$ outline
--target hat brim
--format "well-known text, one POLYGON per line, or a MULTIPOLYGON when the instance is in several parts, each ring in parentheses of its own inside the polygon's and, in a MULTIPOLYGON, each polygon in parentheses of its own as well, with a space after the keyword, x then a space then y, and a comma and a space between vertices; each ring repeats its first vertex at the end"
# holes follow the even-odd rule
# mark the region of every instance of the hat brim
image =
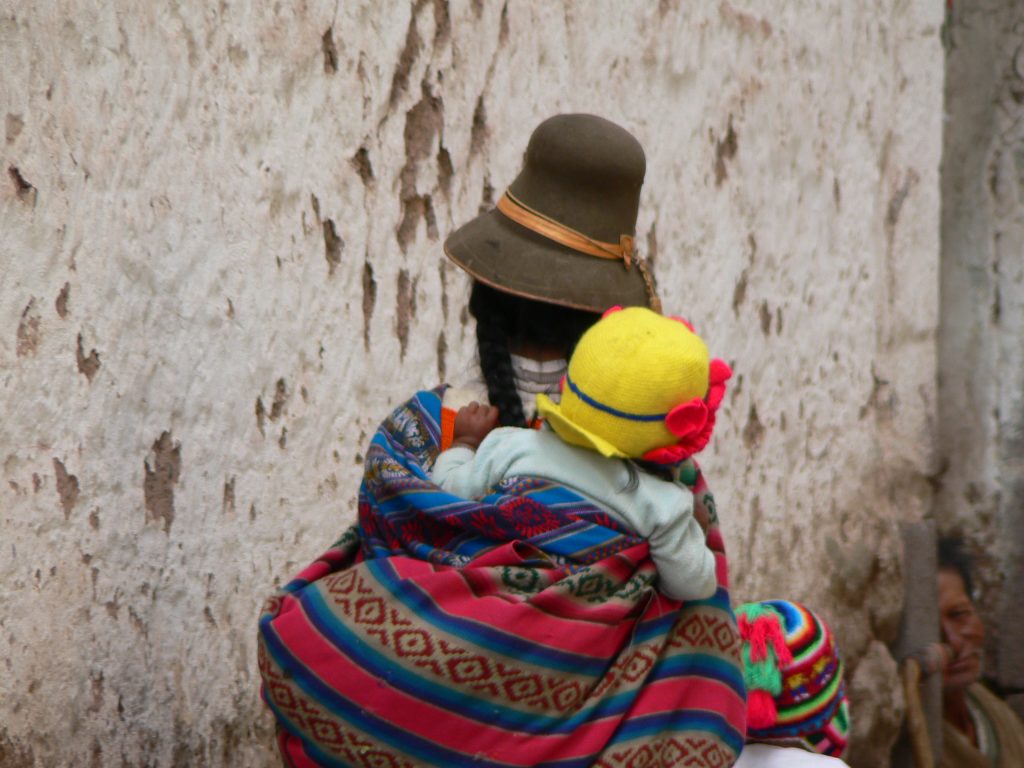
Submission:
POLYGON ((560 437, 568 443, 593 450, 606 457, 613 458, 628 458, 627 455, 606 440, 576 424, 563 413, 561 407, 544 394, 538 394, 536 400, 537 412, 546 420, 560 437))
POLYGON ((503 292, 548 303, 601 313, 612 306, 649 306, 650 302, 644 278, 637 266, 628 267, 621 261, 596 257, 574 251, 542 236, 508 219, 495 208, 478 216, 452 233, 444 243, 444 251, 450 259, 477 280, 503 292))

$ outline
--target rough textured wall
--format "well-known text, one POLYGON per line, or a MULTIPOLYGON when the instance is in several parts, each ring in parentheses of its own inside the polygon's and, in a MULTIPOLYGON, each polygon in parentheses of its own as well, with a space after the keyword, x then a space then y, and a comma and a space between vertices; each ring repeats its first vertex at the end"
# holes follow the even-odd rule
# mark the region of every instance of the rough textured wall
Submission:
POLYGON ((376 422, 411 390, 457 374, 473 357, 464 309, 467 281, 440 258, 443 234, 493 201, 516 172, 530 129, 554 111, 594 111, 630 127, 648 150, 649 169, 638 235, 656 264, 667 309, 687 314, 739 374, 705 463, 724 519, 739 598, 785 595, 806 599, 834 621, 852 667, 857 765, 881 765, 900 704, 891 687, 893 665, 882 644, 895 631, 900 595, 894 520, 918 515, 930 503, 937 301, 938 167, 943 74, 938 3, 590 2, 243 2, 151 4, 0 0, 0 154, 0 384, 2 388, 0 535, 0 765, 271 765, 269 722, 256 697, 255 620, 261 598, 324 548, 352 518, 362 450, 376 422))
POLYGON ((720 89, 703 100, 718 116, 705 115, 705 131, 717 164, 681 186, 709 190, 682 223, 659 220, 658 237, 680 246, 684 259, 673 267, 659 262, 662 279, 684 281, 686 261, 701 263, 700 278, 717 296, 699 315, 733 358, 739 377, 722 422, 726 427, 706 463, 726 517, 739 598, 780 594, 805 598, 835 624, 852 670, 854 765, 883 765, 903 701, 890 686, 896 668, 884 645, 896 632, 901 604, 897 520, 918 518, 929 510, 935 469, 936 339, 938 288, 938 167, 941 127, 942 57, 938 37, 942 9, 915 4, 784 10, 746 33, 766 35, 758 45, 704 60, 705 70, 726 72, 720 89))
MULTIPOLYGON (((989 632, 986 673, 1003 686, 1024 690, 1024 609, 1024 403, 1024 287, 1024 6, 1011 0, 956 4, 948 36, 946 110, 949 115, 942 169, 942 312, 940 364, 942 386, 940 404, 944 472, 937 510, 943 529, 962 531, 978 555, 978 597, 989 632)), ((1018 697, 1018 709, 1024 714, 1024 700, 1018 697)))

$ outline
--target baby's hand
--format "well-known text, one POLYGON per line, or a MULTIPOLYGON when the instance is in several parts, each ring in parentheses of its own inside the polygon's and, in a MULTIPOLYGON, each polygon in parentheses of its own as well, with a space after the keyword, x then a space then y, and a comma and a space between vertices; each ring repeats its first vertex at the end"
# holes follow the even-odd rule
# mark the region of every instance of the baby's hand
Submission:
POLYGON ((475 450, 483 439, 497 426, 499 415, 498 409, 493 406, 484 406, 475 401, 459 409, 454 424, 454 432, 452 446, 461 445, 475 450))

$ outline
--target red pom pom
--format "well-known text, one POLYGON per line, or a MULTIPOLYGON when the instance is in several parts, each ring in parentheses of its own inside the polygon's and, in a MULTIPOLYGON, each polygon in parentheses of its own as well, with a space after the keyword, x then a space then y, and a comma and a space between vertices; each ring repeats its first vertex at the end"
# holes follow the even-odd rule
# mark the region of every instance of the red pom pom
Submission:
POLYGON ((705 399, 709 408, 713 410, 717 409, 724 397, 726 388, 724 383, 731 377, 732 372, 728 365, 723 361, 717 358, 710 361, 709 372, 709 388, 705 399))
POLYGON ((774 699, 766 690, 748 690, 747 721, 748 732, 751 729, 765 729, 775 725, 778 714, 774 699))
POLYGON ((709 368, 709 379, 712 384, 723 383, 732 376, 732 370, 724 361, 718 358, 715 358, 710 361, 709 368))
POLYGON ((683 318, 675 315, 669 317, 671 319, 678 322, 682 324, 689 330, 694 333, 695 333, 694 327, 690 322, 683 318))
MULTIPOLYGON (((724 361, 716 358, 710 361, 709 370, 709 385, 707 393, 703 400, 696 398, 692 401, 678 405, 666 416, 666 427, 679 438, 676 444, 653 449, 645 453, 641 459, 661 464, 675 464, 702 450, 707 444, 714 428, 716 419, 715 412, 724 397, 726 380, 731 377, 732 371, 724 361)), ((672 318, 683 322, 680 318, 672 318)))
POLYGON ((619 305, 615 305, 606 310, 602 315, 602 319, 616 312, 622 311, 623 307, 619 305))
POLYGON ((700 398, 695 398, 691 401, 675 406, 667 415, 665 420, 667 429, 678 437, 687 437, 703 428, 708 418, 708 408, 700 398))

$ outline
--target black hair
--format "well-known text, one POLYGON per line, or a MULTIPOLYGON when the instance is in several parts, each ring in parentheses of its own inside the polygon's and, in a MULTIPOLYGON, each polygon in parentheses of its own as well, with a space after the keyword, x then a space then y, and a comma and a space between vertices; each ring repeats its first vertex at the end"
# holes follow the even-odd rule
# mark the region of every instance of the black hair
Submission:
POLYGON ((963 581, 966 593, 973 598, 973 585, 972 581, 973 561, 967 550, 964 540, 959 536, 952 535, 940 537, 937 544, 938 564, 938 570, 948 570, 958 573, 963 581))
POLYGON ((623 461, 627 472, 627 482, 619 492, 628 493, 633 492, 638 488, 639 482, 639 473, 640 469, 637 464, 633 460, 627 459, 623 461))
POLYGON ((510 353, 510 342, 519 342, 551 349, 563 350, 566 358, 570 356, 576 344, 585 331, 601 317, 596 313, 520 297, 497 290, 478 281, 474 281, 469 302, 469 311, 477 321, 476 330, 481 369, 487 387, 490 403, 499 409, 501 424, 505 426, 526 426, 526 417, 516 388, 510 353))

